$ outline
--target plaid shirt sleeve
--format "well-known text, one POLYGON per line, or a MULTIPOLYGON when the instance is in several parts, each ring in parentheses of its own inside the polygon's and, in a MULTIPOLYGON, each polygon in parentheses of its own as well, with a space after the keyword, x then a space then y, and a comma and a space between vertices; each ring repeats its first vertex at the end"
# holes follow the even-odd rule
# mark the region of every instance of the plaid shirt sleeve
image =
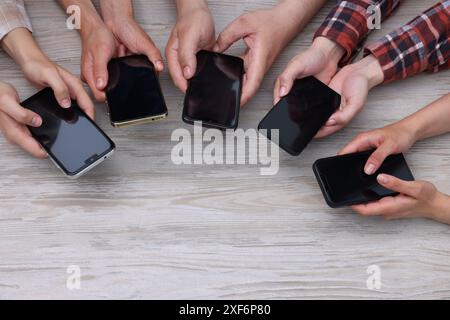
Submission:
POLYGON ((376 6, 380 11, 382 21, 390 16, 400 4, 402 0, 349 0, 347 1, 340 1, 330 13, 316 32, 313 38, 320 37, 325 37, 337 43, 345 49, 345 54, 339 65, 342 66, 347 64, 360 43, 364 40, 369 33, 369 28, 368 23, 373 13, 369 10, 371 6, 376 6))
POLYGON ((10 32, 15 29, 22 27, 27 28, 31 33, 32 29, 30 20, 26 12, 23 0, 0 0, 0 41, 10 32))
POLYGON ((392 32, 376 42, 369 44, 365 49, 365 55, 372 54, 377 58, 381 65, 385 76, 384 83, 388 83, 399 79, 403 79, 418 73, 425 71, 435 72, 450 67, 450 0, 446 0, 439 3, 423 13, 404 26, 392 32))

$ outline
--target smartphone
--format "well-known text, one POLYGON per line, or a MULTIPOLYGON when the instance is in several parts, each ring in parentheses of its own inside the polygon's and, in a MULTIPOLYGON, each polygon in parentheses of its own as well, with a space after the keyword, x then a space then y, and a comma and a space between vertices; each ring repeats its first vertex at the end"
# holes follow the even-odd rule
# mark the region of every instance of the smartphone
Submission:
POLYGON ((40 128, 28 127, 33 137, 40 143, 56 166, 62 170, 67 177, 75 179, 81 176, 111 156, 115 149, 115 145, 111 139, 83 112, 77 104, 73 102, 72 106, 67 109, 62 108, 58 103, 51 88, 46 88, 33 96, 22 102, 22 106, 40 115, 43 122, 40 128))
POLYGON ((392 155, 385 160, 378 172, 370 176, 365 174, 364 168, 374 150, 317 160, 313 166, 314 172, 326 201, 330 207, 335 208, 367 203, 379 200, 385 197, 398 195, 399 194, 383 187, 377 182, 377 176, 382 173, 394 176, 400 179, 408 181, 414 181, 414 178, 403 155, 403 154, 392 155))
POLYGON ((163 119, 167 117, 168 111, 155 68, 152 62, 145 55, 133 55, 114 59, 109 62, 108 67, 109 80, 106 90, 106 101, 109 111, 110 122, 115 127, 123 127, 151 122, 163 119))
POLYGON ((244 70, 244 63, 242 59, 237 57, 206 51, 200 51, 197 55, 197 67, 195 75, 188 82, 188 87, 184 103, 183 114, 183 121, 189 124, 199 121, 206 127, 222 129, 236 129, 238 125, 240 108, 240 103, 244 70))
POLYGON ((302 152, 332 115, 339 108, 341 101, 341 96, 323 83, 314 77, 310 76, 305 78, 296 80, 290 92, 284 97, 280 101, 263 119, 257 128, 267 135, 267 139, 272 139, 273 130, 278 130, 279 136, 278 146, 293 156, 298 156, 302 152))

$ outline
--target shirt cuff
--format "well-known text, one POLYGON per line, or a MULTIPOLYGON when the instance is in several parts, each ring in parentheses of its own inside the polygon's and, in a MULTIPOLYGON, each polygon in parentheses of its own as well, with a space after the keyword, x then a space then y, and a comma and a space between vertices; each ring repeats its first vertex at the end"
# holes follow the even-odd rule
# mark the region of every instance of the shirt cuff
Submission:
POLYGON ((15 29, 20 28, 25 28, 32 32, 32 27, 31 22, 27 14, 23 3, 6 2, 6 4, 0 6, 0 41, 8 34, 15 29))
POLYGON ((316 32, 313 38, 324 37, 340 45, 345 51, 344 56, 338 65, 342 66, 348 63, 357 47, 360 42, 365 38, 368 33, 367 18, 367 8, 368 4, 363 1, 360 2, 367 5, 358 4, 358 1, 351 2, 349 1, 341 1, 327 17, 323 23, 316 32))

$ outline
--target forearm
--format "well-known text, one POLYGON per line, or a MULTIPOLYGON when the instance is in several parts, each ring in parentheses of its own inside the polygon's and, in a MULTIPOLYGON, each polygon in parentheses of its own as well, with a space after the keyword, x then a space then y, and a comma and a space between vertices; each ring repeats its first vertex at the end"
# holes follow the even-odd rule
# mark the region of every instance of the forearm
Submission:
POLYGON ((277 7, 286 12, 284 23, 285 22, 291 26, 294 32, 295 30, 295 35, 303 29, 315 15, 324 4, 325 4, 326 0, 279 0, 277 7))
POLYGON ((32 59, 47 59, 47 58, 35 41, 30 31, 25 28, 17 28, 9 33, 7 36, 5 36, 1 44, 2 48, 11 56, 20 67, 24 66, 26 62, 32 59))
POLYGON ((450 94, 447 95, 434 102, 417 112, 401 121, 400 124, 407 128, 412 128, 412 132, 415 141, 421 140, 450 132, 450 94))
MULTIPOLYGON (((80 14, 81 24, 80 33, 82 37, 89 34, 93 30, 95 30, 98 26, 103 24, 103 22, 91 0, 58 0, 59 3, 65 11, 70 6, 74 5, 80 7, 81 16, 80 14)), ((116 1, 109 1, 112 2, 118 2, 116 1)))
POLYGON ((134 12, 132 0, 110 1, 112 0, 100 0, 100 4, 102 16, 106 24, 109 25, 117 23, 120 19, 127 18, 131 18, 134 16, 134 12))

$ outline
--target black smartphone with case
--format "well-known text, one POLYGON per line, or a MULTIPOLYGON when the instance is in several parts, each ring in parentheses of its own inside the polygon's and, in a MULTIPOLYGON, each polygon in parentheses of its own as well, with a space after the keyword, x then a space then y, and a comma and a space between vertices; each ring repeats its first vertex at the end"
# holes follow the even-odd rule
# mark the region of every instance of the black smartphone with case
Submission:
POLYGON ((189 124, 199 121, 206 127, 222 129, 236 129, 238 125, 240 108, 240 103, 244 70, 244 64, 241 58, 213 52, 205 51, 201 51, 197 53, 197 67, 195 75, 188 82, 188 87, 184 103, 183 114, 183 121, 189 124))
POLYGON ((403 155, 403 154, 392 155, 387 158, 379 170, 373 175, 366 175, 363 169, 374 150, 334 157, 317 160, 313 165, 313 169, 327 203, 330 207, 335 208, 363 204, 379 200, 385 197, 398 195, 399 194, 383 187, 377 181, 377 176, 382 173, 394 176, 400 179, 408 181, 414 181, 414 178, 403 155))
POLYGON ((65 109, 60 106, 54 96, 52 89, 46 88, 33 96, 22 102, 22 106, 40 115, 42 119, 42 124, 39 128, 32 127, 28 127, 32 135, 41 145, 46 151, 53 162, 70 178, 77 178, 96 166, 111 156, 115 149, 115 145, 111 139, 85 114, 74 101, 70 108, 65 109))
POLYGON ((279 134, 279 139, 278 143, 281 148, 293 156, 299 156, 335 111, 339 108, 341 101, 341 96, 323 83, 314 77, 310 76, 302 79, 296 79, 290 92, 277 103, 259 124, 258 129, 266 132, 268 139, 272 139, 272 130, 278 130, 279 134))
POLYGON ((168 111, 154 65, 145 55, 133 55, 113 59, 109 62, 108 67, 109 80, 106 90, 106 94, 107 102, 111 124, 116 127, 120 127, 151 122, 163 119, 167 117, 168 111))

